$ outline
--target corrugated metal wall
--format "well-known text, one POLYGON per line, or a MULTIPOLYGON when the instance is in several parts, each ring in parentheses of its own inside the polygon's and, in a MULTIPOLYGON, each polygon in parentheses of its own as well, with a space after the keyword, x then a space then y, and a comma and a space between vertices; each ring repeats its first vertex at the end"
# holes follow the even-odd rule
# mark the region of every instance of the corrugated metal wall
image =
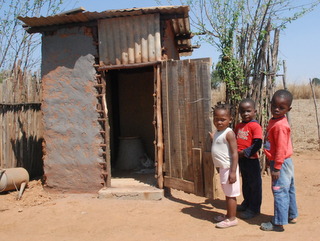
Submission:
POLYGON ((123 17, 100 20, 98 24, 99 42, 100 65, 118 65, 125 64, 144 63, 161 60, 161 49, 160 26, 160 14, 149 14, 139 16, 123 17))

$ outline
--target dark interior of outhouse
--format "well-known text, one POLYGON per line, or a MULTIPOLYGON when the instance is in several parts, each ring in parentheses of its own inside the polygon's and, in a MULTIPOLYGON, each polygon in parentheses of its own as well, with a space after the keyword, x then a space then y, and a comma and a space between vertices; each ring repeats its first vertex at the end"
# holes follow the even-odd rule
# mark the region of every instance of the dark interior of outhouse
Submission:
POLYGON ((106 90, 109 122, 110 128, 110 148, 112 175, 113 178, 122 177, 133 177, 137 179, 150 179, 151 175, 153 178, 150 182, 154 181, 154 169, 155 149, 154 151, 155 130, 153 125, 154 113, 154 99, 153 95, 154 91, 154 76, 153 67, 146 67, 142 68, 109 70, 106 76, 106 90))

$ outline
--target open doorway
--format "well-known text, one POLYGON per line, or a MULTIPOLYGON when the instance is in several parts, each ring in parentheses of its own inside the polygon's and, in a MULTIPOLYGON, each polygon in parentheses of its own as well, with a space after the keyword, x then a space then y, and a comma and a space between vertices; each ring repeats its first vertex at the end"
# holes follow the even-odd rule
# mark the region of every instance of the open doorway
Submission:
POLYGON ((155 152, 154 146, 155 132, 153 124, 154 116, 154 101, 153 97, 154 89, 154 77, 153 66, 141 68, 129 69, 109 70, 106 75, 106 90, 109 122, 110 126, 110 150, 112 174, 112 178, 126 178, 131 177, 155 186, 156 181, 154 168, 155 152))

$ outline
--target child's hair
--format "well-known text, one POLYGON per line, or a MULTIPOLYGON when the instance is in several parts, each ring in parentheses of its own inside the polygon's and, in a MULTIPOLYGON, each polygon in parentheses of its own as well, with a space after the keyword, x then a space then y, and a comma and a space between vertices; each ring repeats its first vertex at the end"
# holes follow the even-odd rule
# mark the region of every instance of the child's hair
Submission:
POLYGON ((248 103, 253 106, 254 109, 256 107, 255 103, 252 99, 248 98, 244 98, 246 99, 241 100, 239 104, 240 107, 241 104, 248 103))
POLYGON ((219 102, 212 108, 213 110, 213 115, 214 115, 216 110, 222 110, 220 109, 225 110, 226 110, 229 115, 231 116, 231 106, 228 104, 220 102, 219 102))
POLYGON ((283 89, 279 89, 281 90, 277 90, 274 94, 272 98, 273 99, 277 97, 279 97, 283 98, 287 100, 289 104, 290 107, 291 105, 293 100, 293 96, 290 91, 283 89))

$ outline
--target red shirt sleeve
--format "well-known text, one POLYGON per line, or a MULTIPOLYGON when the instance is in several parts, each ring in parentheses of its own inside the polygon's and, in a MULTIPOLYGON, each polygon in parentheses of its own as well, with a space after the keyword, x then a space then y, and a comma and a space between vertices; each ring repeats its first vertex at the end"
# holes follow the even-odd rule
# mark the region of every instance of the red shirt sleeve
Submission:
POLYGON ((287 157, 288 145, 289 147, 288 138, 290 138, 290 130, 288 134, 288 132, 287 128, 283 127, 284 128, 279 128, 275 129, 273 133, 274 149, 275 150, 274 161, 275 161, 274 168, 279 169, 281 169, 282 163, 283 165, 284 159, 287 157))
POLYGON ((285 159, 291 156, 293 152, 292 147, 291 136, 291 132, 290 127, 286 119, 287 118, 283 118, 279 120, 271 120, 269 123, 267 130, 268 130, 267 141, 268 143, 269 141, 269 147, 265 146, 264 150, 268 159, 274 161, 274 168, 279 169, 281 169, 283 163, 285 159))

